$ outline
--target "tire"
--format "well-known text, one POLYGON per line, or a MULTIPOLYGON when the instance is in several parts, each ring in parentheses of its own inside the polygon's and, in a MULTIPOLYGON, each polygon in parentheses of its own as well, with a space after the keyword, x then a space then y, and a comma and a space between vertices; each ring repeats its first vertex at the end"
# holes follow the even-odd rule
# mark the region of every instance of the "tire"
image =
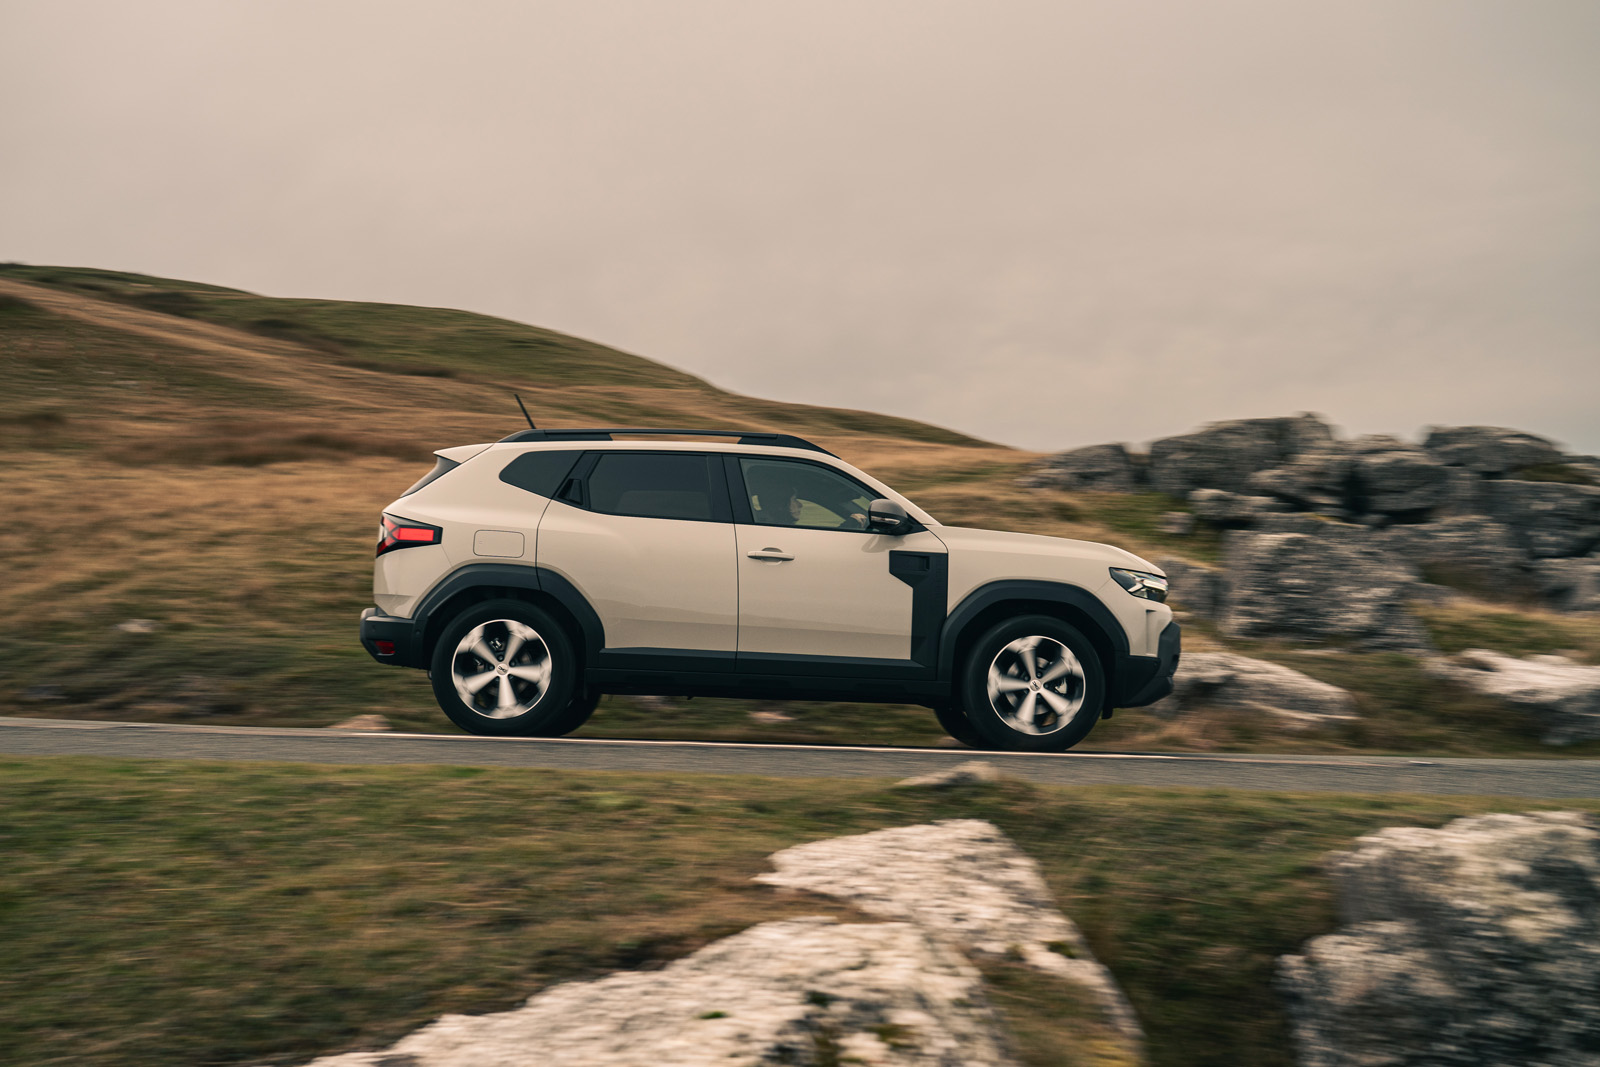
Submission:
POLYGON ((430 676, 438 704, 455 725, 470 733, 488 736, 553 736, 577 728, 593 709, 592 703, 576 714, 573 706, 583 707, 579 660, 565 631, 546 611, 522 601, 506 599, 487 602, 469 607, 446 627, 434 648, 430 676))
POLYGON ((1085 738, 1101 715, 1106 690, 1103 668, 1093 646, 1077 629, 1051 616, 1031 615, 1009 619, 990 629, 974 644, 963 666, 958 689, 968 722, 983 741, 997 749, 1049 752, 1066 750, 1085 738))
POLYGON ((965 713, 958 704, 942 704, 934 708, 935 714, 940 725, 948 735, 967 747, 978 749, 989 747, 973 728, 965 713))

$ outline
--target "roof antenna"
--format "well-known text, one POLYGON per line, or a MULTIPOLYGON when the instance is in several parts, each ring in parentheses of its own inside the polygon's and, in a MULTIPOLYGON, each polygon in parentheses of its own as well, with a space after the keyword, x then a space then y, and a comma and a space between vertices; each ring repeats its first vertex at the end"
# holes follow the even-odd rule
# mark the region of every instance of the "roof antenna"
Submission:
POLYGON ((537 429, 525 406, 521 400, 519 395, 514 393, 514 397, 526 420, 530 429, 537 429))

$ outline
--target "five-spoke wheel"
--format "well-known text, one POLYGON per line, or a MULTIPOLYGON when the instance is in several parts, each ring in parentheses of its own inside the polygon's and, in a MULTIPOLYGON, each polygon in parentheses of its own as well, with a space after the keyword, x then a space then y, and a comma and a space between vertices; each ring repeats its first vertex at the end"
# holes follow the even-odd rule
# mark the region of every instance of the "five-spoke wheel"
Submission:
POLYGON ((466 610, 447 627, 435 646, 432 673, 434 691, 444 712, 461 728, 477 734, 555 736, 580 725, 592 708, 592 700, 585 705, 574 648, 560 624, 539 607, 522 601, 499 600, 480 604, 466 610))
POLYGON ((985 741, 996 748, 1059 752, 1084 738, 1101 715, 1104 696, 1103 669, 1092 645, 1072 626, 1049 616, 1023 616, 998 624, 977 640, 968 653, 960 683, 961 704, 971 728, 985 741))

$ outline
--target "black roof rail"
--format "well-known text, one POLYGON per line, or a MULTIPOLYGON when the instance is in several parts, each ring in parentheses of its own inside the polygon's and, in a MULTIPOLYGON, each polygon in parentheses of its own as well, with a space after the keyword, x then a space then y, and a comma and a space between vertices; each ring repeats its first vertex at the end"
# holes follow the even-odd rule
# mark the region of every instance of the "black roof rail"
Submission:
POLYGON ((584 428, 562 429, 525 429, 501 439, 501 443, 548 441, 613 440, 615 435, 701 436, 738 438, 736 443, 744 445, 760 445, 801 449, 833 456, 834 454, 814 443, 793 435, 758 431, 652 428, 584 428))

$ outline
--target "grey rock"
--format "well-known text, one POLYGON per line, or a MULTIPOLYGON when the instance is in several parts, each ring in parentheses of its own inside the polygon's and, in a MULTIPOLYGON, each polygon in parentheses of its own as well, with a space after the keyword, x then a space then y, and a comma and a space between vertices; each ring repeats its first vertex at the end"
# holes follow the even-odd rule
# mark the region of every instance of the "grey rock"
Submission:
POLYGON ((1281 465, 1296 454, 1333 445, 1332 429, 1315 415, 1305 414, 1296 417, 1237 420, 1210 424, 1198 432, 1166 438, 1151 443, 1149 475, 1152 487, 1180 498, 1197 488, 1211 488, 1237 492, 1247 492, 1249 478, 1252 473, 1281 465))
POLYGON ((1422 447, 1442 464, 1461 466, 1482 474, 1502 474, 1531 466, 1562 462, 1563 455, 1549 439, 1502 427, 1468 426, 1464 427, 1430 427, 1422 447))
POLYGON ((1131 1008, 1110 973, 1096 960, 1078 928, 1056 908, 1035 863, 988 821, 965 819, 890 829, 796 846, 771 856, 776 873, 758 876, 758 882, 836 897, 873 916, 914 923, 947 939, 978 957, 1017 958, 1034 968, 1064 977, 1084 987, 1133 1052, 1142 1045, 1142 1034, 1131 1008))
POLYGON ((1169 580, 1169 602, 1202 617, 1213 618, 1219 611, 1223 585, 1223 576, 1219 570, 1177 557, 1163 557, 1155 561, 1169 580))
POLYGON ((1020 484, 1033 488, 1055 488, 1069 490, 1133 491, 1138 485, 1138 471, 1124 446, 1120 444, 1104 444, 1081 447, 1052 455, 1036 463, 1020 480, 1020 484))
POLYGON ((1351 460, 1350 508, 1393 517, 1427 516, 1446 501, 1451 486, 1448 469, 1424 451, 1392 437, 1374 435, 1355 439, 1341 447, 1351 460))
POLYGON ((1327 513, 1345 512, 1350 495, 1354 460, 1349 454, 1332 444, 1292 457, 1284 464, 1256 472, 1247 480, 1251 491, 1270 495, 1301 509, 1327 513))
POLYGON ((1196 519, 1192 513, 1179 511, 1168 511, 1161 514, 1157 520, 1157 529, 1161 532, 1170 536, 1188 537, 1194 531, 1196 519))
POLYGON ((1348 532, 1347 525, 1318 514, 1300 512, 1283 514, 1270 514, 1262 516, 1255 526, 1256 532, 1283 533, 1302 533, 1314 536, 1335 536, 1342 532, 1348 532))
POLYGON ((1450 659, 1434 659, 1424 667, 1431 674, 1504 701, 1522 709, 1542 725, 1544 743, 1562 745, 1600 738, 1600 667, 1582 665, 1559 655, 1537 655, 1523 659, 1488 650, 1472 649, 1450 659))
POLYGON ((1188 712, 1200 707, 1220 707, 1256 711, 1271 716, 1288 729, 1304 729, 1358 719, 1357 704, 1349 692, 1284 666, 1231 653, 1185 653, 1175 674, 1173 695, 1156 706, 1157 714, 1167 715, 1188 712))
POLYGON ((678 1067, 855 1062, 913 1067, 1013 1066, 977 971, 951 945, 912 923, 841 924, 829 919, 801 919, 760 924, 656 971, 617 973, 595 981, 563 983, 537 994, 516 1010, 480 1016, 447 1015, 382 1051, 318 1058, 313 1067, 640 1067, 678 1067))
POLYGON ((1325 522, 1317 534, 1235 532, 1228 535, 1225 556, 1227 594, 1220 624, 1225 635, 1244 638, 1269 637, 1296 640, 1344 639, 1364 649, 1430 652, 1432 643, 1407 607, 1417 585, 1417 575, 1406 563, 1376 545, 1373 533, 1361 527, 1325 522))
POLYGON ((1382 547, 1422 570, 1425 575, 1436 576, 1481 592, 1517 593, 1526 587, 1529 560, 1526 553, 1509 527, 1483 516, 1457 516, 1423 524, 1392 526, 1379 536, 1382 547))
POLYGON ((1280 466, 1254 473, 1248 483, 1255 492, 1266 493, 1302 509, 1338 514, 1367 514, 1403 518, 1425 517, 1454 500, 1455 485, 1449 469, 1422 450, 1390 435, 1370 435, 1303 453, 1280 466))
POLYGON ((1575 557, 1584 555, 1600 545, 1600 487, 1561 483, 1503 479, 1486 482, 1483 489, 1485 513, 1510 527, 1531 556, 1541 558, 1575 557))
POLYGON ((1600 838, 1591 819, 1578 813, 1547 812, 1525 815, 1497 814, 1456 820, 1440 829, 1390 828, 1358 840, 1352 850, 1330 856, 1329 869, 1339 889, 1343 927, 1280 961, 1280 986, 1287 998, 1300 1067, 1481 1067, 1488 1064, 1593 1067, 1600 1062, 1600 838))
POLYGON ((1270 497, 1244 495, 1217 489, 1197 489, 1189 492, 1188 501, 1195 515, 1217 525, 1227 526, 1252 524, 1262 515, 1287 511, 1287 505, 1270 497))
POLYGON ((1536 566, 1535 581, 1541 593, 1550 605, 1558 610, 1574 612, 1600 612, 1600 556, 1592 556, 1576 559, 1555 559, 1540 561, 1536 566))
POLYGON ((961 786, 997 782, 1005 777, 993 763, 975 760, 962 763, 944 771, 903 779, 895 784, 895 788, 916 788, 947 789, 961 786))

